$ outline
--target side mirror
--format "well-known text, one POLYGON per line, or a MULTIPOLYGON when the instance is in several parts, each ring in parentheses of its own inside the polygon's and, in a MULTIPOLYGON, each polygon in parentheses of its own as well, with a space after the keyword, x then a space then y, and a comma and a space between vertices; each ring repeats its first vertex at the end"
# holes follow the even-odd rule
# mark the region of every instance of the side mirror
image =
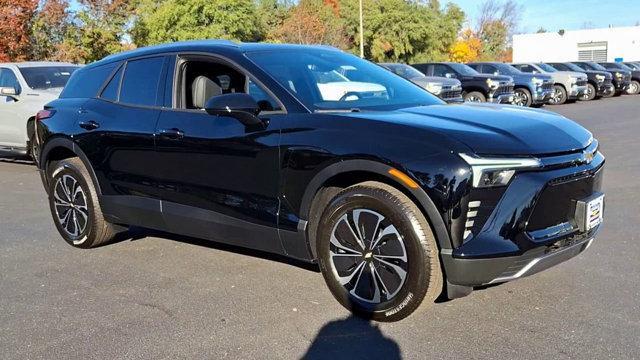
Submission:
POLYGON ((493 75, 497 75, 495 76, 500 75, 500 72, 498 71, 494 71, 493 75))
POLYGON ((214 115, 234 117, 243 124, 248 127, 252 127, 263 124, 262 120, 258 118, 260 107, 253 97, 244 93, 231 93, 212 97, 205 103, 205 111, 209 114, 214 115))
POLYGON ((446 73, 445 76, 447 78, 456 78, 456 75, 453 73, 446 73))
POLYGON ((11 98, 15 100, 17 100, 18 91, 13 87, 0 87, 0 96, 6 96, 11 98))

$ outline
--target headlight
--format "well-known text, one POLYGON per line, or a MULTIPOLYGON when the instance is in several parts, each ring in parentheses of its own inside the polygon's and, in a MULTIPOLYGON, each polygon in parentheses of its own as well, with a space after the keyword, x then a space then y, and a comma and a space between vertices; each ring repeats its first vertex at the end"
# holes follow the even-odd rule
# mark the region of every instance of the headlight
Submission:
POLYGON ((597 82, 603 82, 605 80, 605 76, 601 74, 596 74, 596 76, 595 77, 597 82))
POLYGON ((490 89, 496 89, 500 86, 499 81, 496 81, 488 78, 486 82, 490 89))
POLYGON ((623 78, 623 74, 618 72, 616 72, 615 75, 615 77, 619 79, 623 78))
POLYGON ((442 83, 428 82, 426 85, 426 90, 435 95, 439 95, 441 93, 442 89, 442 83))
POLYGON ((533 77, 531 80, 533 84, 537 86, 541 86, 544 82, 544 80, 539 78, 533 77))
POLYGON ((577 77, 570 76, 569 79, 570 77, 570 82, 573 84, 577 83, 578 79, 577 77))
POLYGON ((473 176, 472 183, 474 187, 479 188, 494 187, 507 185, 515 173, 516 169, 537 168, 541 166, 540 160, 533 158, 483 158, 461 153, 460 157, 471 166, 473 176))

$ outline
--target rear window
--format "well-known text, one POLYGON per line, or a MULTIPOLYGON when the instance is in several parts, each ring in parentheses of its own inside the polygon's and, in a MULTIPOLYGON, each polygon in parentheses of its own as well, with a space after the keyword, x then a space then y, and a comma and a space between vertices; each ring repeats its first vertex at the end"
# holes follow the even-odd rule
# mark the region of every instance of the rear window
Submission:
POLYGON ((30 88, 36 89, 63 88, 66 84, 71 76, 79 67, 74 66, 41 66, 37 67, 20 67, 19 70, 30 88))
POLYGON ((94 98, 106 80, 112 73, 119 64, 117 62, 96 67, 85 68, 74 72, 61 94, 59 98, 94 98))
POLYGON ((120 91, 119 101, 124 103, 147 106, 153 106, 157 104, 159 83, 165 58, 162 56, 160 57, 146 58, 127 62, 123 79, 120 91))

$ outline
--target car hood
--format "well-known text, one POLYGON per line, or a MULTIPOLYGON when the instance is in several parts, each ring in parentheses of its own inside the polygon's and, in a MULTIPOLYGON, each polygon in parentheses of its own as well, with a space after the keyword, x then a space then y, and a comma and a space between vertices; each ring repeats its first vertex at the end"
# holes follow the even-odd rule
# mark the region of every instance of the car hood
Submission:
POLYGON ((555 73, 574 77, 586 80, 587 78, 586 74, 582 72, 564 71, 559 71, 555 73))
POLYGON ((552 81, 552 77, 550 75, 546 74, 542 74, 538 73, 539 74, 521 73, 523 74, 518 74, 510 75, 514 80, 514 81, 522 83, 526 83, 530 82, 533 78, 541 79, 545 81, 552 81))
MULTIPOLYGON (((592 140, 592 134, 580 125, 558 114, 543 110, 491 104, 467 104, 455 106, 437 105, 407 108, 388 112, 354 113, 352 116, 402 124, 436 133, 457 140, 477 154, 492 155, 541 155, 566 152, 585 148, 592 140)), ((425 137, 424 141, 430 141, 425 137)))

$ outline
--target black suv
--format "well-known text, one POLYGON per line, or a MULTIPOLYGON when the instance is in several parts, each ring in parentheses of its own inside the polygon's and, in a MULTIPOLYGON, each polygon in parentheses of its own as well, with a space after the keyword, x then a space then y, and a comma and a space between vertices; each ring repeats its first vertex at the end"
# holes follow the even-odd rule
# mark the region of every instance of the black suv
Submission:
POLYGON ((37 114, 38 163, 56 228, 69 244, 82 248, 101 246, 131 225, 252 248, 318 264, 331 292, 342 305, 362 316, 385 321, 399 320, 411 314, 421 303, 430 304, 444 291, 449 298, 464 296, 475 286, 505 282, 532 274, 577 255, 591 244, 602 220, 603 198, 601 191, 604 158, 590 132, 562 116, 543 111, 481 104, 450 106, 424 90, 370 62, 332 48, 294 45, 240 44, 222 41, 196 41, 144 48, 106 58, 76 71, 61 95, 37 114))
POLYGON ((589 70, 602 71, 609 72, 612 76, 612 82, 616 91, 610 96, 621 95, 624 91, 625 93, 631 81, 631 72, 627 70, 622 70, 608 69, 597 63, 593 62, 581 62, 571 62, 580 68, 584 70, 589 70))
POLYGON ((610 72, 605 71, 591 70, 584 69, 572 63, 568 62, 569 63, 547 63, 547 65, 551 66, 559 71, 566 71, 581 72, 586 74, 588 79, 587 85, 587 89, 583 96, 582 100, 590 101, 599 97, 609 97, 613 95, 615 91, 615 88, 612 82, 613 77, 610 72))
POLYGON ((631 78, 629 84, 626 89, 627 94, 633 95, 637 95, 640 91, 640 70, 630 67, 622 63, 614 62, 603 62, 599 64, 610 71, 627 71, 631 73, 631 78))
POLYGON ((514 82, 510 76, 481 74, 472 68, 464 64, 448 62, 442 63, 430 63, 412 64, 412 66, 428 76, 435 76, 453 78, 460 80, 463 90, 463 97, 466 102, 490 102, 511 104, 514 99, 514 82))

